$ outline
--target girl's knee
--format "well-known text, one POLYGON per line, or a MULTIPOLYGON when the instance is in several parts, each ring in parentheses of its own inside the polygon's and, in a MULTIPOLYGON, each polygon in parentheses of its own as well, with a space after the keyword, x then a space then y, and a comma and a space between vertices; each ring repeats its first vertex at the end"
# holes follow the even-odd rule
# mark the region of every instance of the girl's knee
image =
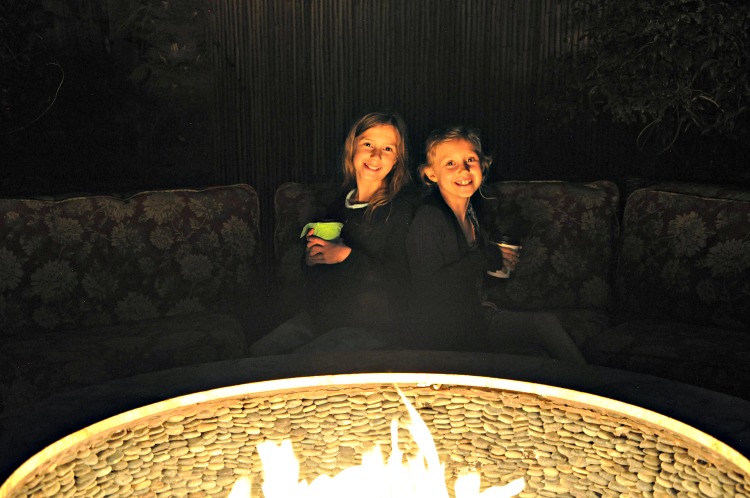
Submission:
POLYGON ((534 313, 534 319, 538 324, 547 328, 562 328, 559 319, 553 313, 547 312, 534 313))

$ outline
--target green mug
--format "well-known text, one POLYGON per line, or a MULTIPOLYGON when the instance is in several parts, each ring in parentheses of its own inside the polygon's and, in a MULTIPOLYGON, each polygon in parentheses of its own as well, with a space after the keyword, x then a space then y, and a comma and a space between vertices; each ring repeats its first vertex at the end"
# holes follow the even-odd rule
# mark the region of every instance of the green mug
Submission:
POLYGON ((339 238, 344 223, 338 222, 325 222, 313 222, 306 224, 303 228, 300 238, 304 237, 310 229, 314 229, 314 236, 330 241, 339 238))

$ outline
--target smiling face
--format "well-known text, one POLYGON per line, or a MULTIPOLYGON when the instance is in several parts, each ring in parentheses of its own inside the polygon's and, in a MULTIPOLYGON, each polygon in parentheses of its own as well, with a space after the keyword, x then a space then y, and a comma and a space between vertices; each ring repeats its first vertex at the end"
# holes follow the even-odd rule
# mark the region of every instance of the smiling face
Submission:
POLYGON ((397 147, 399 136, 395 128, 390 125, 377 125, 366 130, 355 139, 352 161, 354 167, 357 184, 361 186, 367 184, 380 186, 391 171, 398 158, 397 147))
POLYGON ((441 194, 450 206, 454 202, 465 202, 480 188, 483 177, 480 158, 471 142, 460 138, 443 142, 437 145, 430 151, 428 164, 424 169, 424 175, 438 186, 441 194))

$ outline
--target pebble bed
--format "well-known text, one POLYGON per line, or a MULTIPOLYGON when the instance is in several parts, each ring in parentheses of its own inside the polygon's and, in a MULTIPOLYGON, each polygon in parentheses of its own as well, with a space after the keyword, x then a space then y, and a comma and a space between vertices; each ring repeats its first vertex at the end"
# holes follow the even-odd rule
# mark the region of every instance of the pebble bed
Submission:
MULTIPOLYGON (((320 474, 334 475, 342 469, 359 463, 362 452, 379 442, 386 454, 390 448, 390 420, 408 416, 393 385, 367 384, 259 393, 182 406, 100 432, 42 462, 7 494, 12 497, 129 496, 160 497, 226 497, 239 476, 250 475, 255 496, 261 496, 262 466, 255 447, 261 441, 290 439, 300 462, 301 477, 310 480, 320 474)), ((586 405, 532 394, 476 387, 438 385, 423 387, 399 385, 432 431, 451 488, 456 476, 469 471, 479 471, 483 488, 505 484, 522 476, 527 482, 521 497, 552 497, 556 496, 701 497, 750 496, 750 479, 733 462, 692 440, 652 424, 586 405)), ((405 429, 399 430, 399 446, 409 455, 418 450, 405 429)))

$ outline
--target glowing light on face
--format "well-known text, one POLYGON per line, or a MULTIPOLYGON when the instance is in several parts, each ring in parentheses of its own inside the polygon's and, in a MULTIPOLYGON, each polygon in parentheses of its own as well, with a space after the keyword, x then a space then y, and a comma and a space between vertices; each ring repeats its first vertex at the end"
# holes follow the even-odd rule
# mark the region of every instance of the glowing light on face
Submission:
POLYGON ((377 125, 366 130, 356 139, 354 153, 352 159, 356 176, 358 182, 371 182, 379 185, 392 170, 398 158, 397 144, 401 141, 397 131, 392 125, 377 125))
POLYGON ((441 194, 451 206, 451 200, 468 199, 481 187, 483 175, 480 159, 472 143, 464 139, 454 139, 439 144, 431 151, 429 165, 425 169, 426 176, 439 187, 441 194))
MULTIPOLYGON (((405 455, 398 447, 398 420, 391 420, 391 454, 385 462, 379 445, 364 453, 360 465, 346 468, 333 477, 326 475, 319 476, 309 483, 299 480, 299 462, 294 454, 291 442, 286 439, 279 444, 269 441, 261 442, 257 447, 264 471, 264 481, 261 488, 266 498, 339 498, 356 496, 360 498, 448 498, 449 494, 444 474, 444 465, 440 462, 436 446, 427 426, 402 392, 398 391, 411 420, 405 425, 419 449, 416 455, 405 459, 405 455)), ((473 472, 458 477, 454 485, 455 498, 502 498, 515 496, 524 489, 525 481, 521 477, 502 487, 492 487, 480 492, 481 480, 479 473, 473 472)), ((250 477, 242 476, 236 482, 228 498, 246 498, 251 496, 252 488, 250 477)))

